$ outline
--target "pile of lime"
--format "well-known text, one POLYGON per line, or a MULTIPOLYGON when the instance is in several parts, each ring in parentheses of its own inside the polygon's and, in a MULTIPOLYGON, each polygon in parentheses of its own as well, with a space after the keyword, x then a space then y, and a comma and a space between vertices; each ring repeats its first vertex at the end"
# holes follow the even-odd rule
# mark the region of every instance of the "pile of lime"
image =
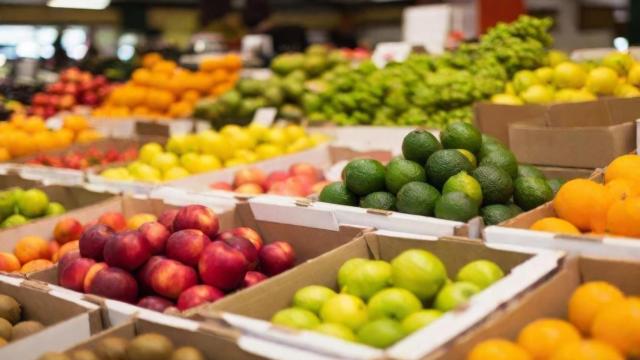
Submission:
POLYGON ((427 130, 414 130, 405 137, 402 144, 403 156, 395 158, 385 166, 373 159, 359 159, 349 162, 343 172, 343 181, 331 183, 324 188, 319 197, 322 202, 376 209, 397 211, 403 213, 435 217, 443 219, 465 222, 476 216, 482 216, 487 225, 497 224, 515 216, 525 210, 530 210, 551 200, 562 182, 556 179, 547 179, 539 169, 530 165, 519 165, 513 153, 495 138, 480 133, 474 126, 467 123, 458 122, 448 125, 440 134, 440 141, 427 130))
POLYGON ((26 190, 18 187, 13 187, 0 192, 0 228, 8 228, 24 224, 33 219, 42 217, 62 214, 66 211, 63 205, 59 203, 50 201, 46 193, 39 189, 34 188, 26 190))

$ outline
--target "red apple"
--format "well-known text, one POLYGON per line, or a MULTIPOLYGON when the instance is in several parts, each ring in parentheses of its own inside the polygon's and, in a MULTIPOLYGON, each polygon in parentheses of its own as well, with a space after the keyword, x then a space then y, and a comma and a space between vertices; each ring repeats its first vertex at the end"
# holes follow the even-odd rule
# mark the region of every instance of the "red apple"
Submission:
POLYGON ((162 256, 152 256, 140 269, 137 273, 136 277, 141 288, 142 292, 148 292, 152 291, 151 279, 151 275, 156 265, 158 265, 162 260, 166 260, 166 257, 162 256))
POLYGON ((153 267, 150 278, 153 291, 162 296, 172 299, 177 299, 184 290, 197 284, 197 275, 194 269, 191 267, 184 265, 177 261, 168 259, 164 259, 153 267))
POLYGON ((243 281, 242 288, 246 288, 254 285, 268 278, 267 276, 260 272, 254 271, 248 271, 245 276, 244 280, 243 281))
POLYGON ((257 195, 262 194, 264 193, 263 188, 259 185, 251 183, 249 183, 241 185, 234 190, 236 193, 250 195, 257 195))
POLYGON ((150 249, 150 253, 153 255, 159 254, 164 252, 167 240, 171 234, 169 230, 160 222, 147 222, 142 225, 138 230, 143 238, 148 244, 150 249))
POLYGON ((320 180, 322 176, 321 172, 314 166, 308 163, 297 163, 290 166, 289 171, 290 176, 304 176, 310 178, 314 182, 320 180))
POLYGON ((149 244, 137 230, 118 233, 106 242, 104 249, 103 256, 106 263, 111 266, 119 267, 126 270, 132 271, 141 266, 150 258, 151 254, 149 244))
POLYGON ((79 248, 81 256, 93 259, 100 262, 103 258, 103 250, 107 241, 112 238, 115 234, 110 227, 102 224, 98 224, 87 228, 80 238, 79 243, 79 248))
POLYGON ((180 311, 184 311, 190 308, 195 307, 204 303, 213 302, 223 297, 224 297, 224 293, 218 289, 208 285, 197 285, 185 290, 179 297, 177 301, 177 306, 180 311))
POLYGON ((73 218, 67 217, 60 220, 56 225, 54 229, 54 238, 57 243, 61 245, 70 241, 81 239, 80 238, 83 232, 83 228, 81 223, 77 220, 73 218))
POLYGON ((69 109, 75 105, 76 101, 74 96, 69 94, 66 94, 61 96, 59 101, 58 104, 58 109, 69 109))
POLYGON ((85 275, 85 277, 83 283, 83 291, 86 293, 90 293, 90 288, 96 274, 100 271, 106 268, 109 268, 107 264, 103 262, 99 262, 94 264, 90 267, 85 275))
POLYGON ((269 174, 269 175, 264 183, 264 188, 267 190, 271 189, 272 185, 277 182, 284 181, 290 176, 288 172, 286 171, 275 171, 269 174))
POLYGON ((266 174, 262 170, 255 168, 247 168, 239 170, 235 173, 233 184, 236 188, 242 185, 247 184, 254 184, 262 186, 267 178, 266 174))
POLYGON ((247 270, 248 262, 244 255, 239 251, 222 241, 215 241, 206 246, 199 262, 199 273, 204 283, 215 287, 224 291, 228 291, 236 289, 241 285, 247 270))
POLYGON ((163 225, 171 232, 173 232, 173 223, 177 214, 179 210, 180 209, 168 209, 164 211, 163 211, 158 218, 158 222, 159 222, 163 225))
POLYGON ((138 293, 137 283, 131 274, 121 269, 114 267, 106 267, 106 268, 99 270, 95 275, 89 285, 89 292, 93 294, 106 297, 112 299, 132 303, 136 301, 138 293))
POLYGON ((123 214, 119 212, 106 212, 101 215, 98 219, 98 223, 106 225, 110 227, 115 231, 124 231, 127 227, 126 220, 123 214))
POLYGON ((295 263, 295 252, 289 243, 281 241, 275 241, 277 242, 270 243, 263 246, 259 253, 260 267, 265 274, 269 276, 274 276, 293 267, 295 263))
POLYGON ((222 181, 218 182, 216 182, 211 184, 209 187, 210 189, 215 190, 229 191, 233 191, 233 189, 230 183, 222 181))
POLYGON ((205 247, 211 241, 202 231, 193 229, 186 229, 175 232, 168 238, 166 246, 166 253, 167 257, 181 262, 190 266, 196 266, 205 247))
POLYGON ((76 291, 83 291, 84 279, 91 266, 95 264, 94 259, 84 258, 78 258, 66 264, 58 273, 58 284, 64 287, 76 291))
POLYGON ((201 231, 210 238, 215 238, 219 230, 219 220, 216 214, 210 209, 201 205, 189 205, 180 209, 176 215, 173 225, 173 231, 177 231, 187 229, 195 229, 201 231))
POLYGON ((160 312, 164 312, 165 309, 175 305, 170 301, 158 296, 147 296, 140 299, 136 306, 138 306, 154 311, 160 312))
POLYGON ((251 228, 247 227, 239 227, 229 230, 232 235, 243 237, 252 242, 258 252, 263 247, 263 241, 260 235, 256 231, 251 228))
POLYGON ((256 268, 257 264, 258 256, 258 252, 252 242, 247 239, 243 237, 237 236, 233 236, 224 240, 224 242, 242 253, 245 257, 248 263, 247 270, 252 270, 256 268))

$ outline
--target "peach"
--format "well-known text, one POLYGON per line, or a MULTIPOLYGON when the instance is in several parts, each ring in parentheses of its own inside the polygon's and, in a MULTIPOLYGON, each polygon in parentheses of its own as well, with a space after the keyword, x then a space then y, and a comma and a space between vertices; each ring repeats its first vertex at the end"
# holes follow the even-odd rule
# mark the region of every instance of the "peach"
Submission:
POLYGON ((150 247, 148 243, 138 231, 132 230, 118 233, 111 237, 106 243, 104 247, 103 256, 105 261, 108 265, 118 267, 130 271, 134 270, 144 264, 151 257, 150 247))
POLYGON ((216 182, 209 185, 209 188, 213 190, 232 191, 233 189, 232 185, 230 183, 222 181, 218 181, 220 182, 216 182))
POLYGON ((70 241, 79 240, 81 236, 83 231, 83 227, 81 223, 77 220, 71 217, 67 217, 60 220, 56 225, 54 229, 54 239, 58 244, 62 245, 70 241))
POLYGON ((155 215, 147 213, 140 213, 134 215, 127 220, 127 226, 129 230, 136 230, 145 223, 150 222, 154 222, 158 219, 155 215))
POLYGON ((324 188, 324 187, 330 183, 329 181, 322 181, 315 183, 311 188, 311 194, 319 194, 324 188))
POLYGON ((15 246, 14 254, 23 265, 33 260, 42 259, 50 259, 49 246, 49 242, 42 238, 37 236, 25 236, 18 241, 15 246))
POLYGON ((164 259, 154 266, 151 272, 150 280, 151 286, 154 292, 162 296, 172 299, 177 299, 184 290, 197 284, 197 275, 194 269, 191 267, 184 265, 177 261, 168 259, 164 259))
POLYGON ((139 227, 139 231, 143 238, 148 244, 152 255, 159 254, 164 252, 167 240, 171 234, 169 230, 166 227, 166 226, 159 222, 148 222, 139 227))
POLYGON ((245 257, 248 263, 247 269, 252 270, 256 268, 258 256, 258 252, 252 242, 247 239, 243 237, 237 236, 232 236, 222 241, 241 252, 245 257))
POLYGON ((268 278, 267 276, 260 272, 254 271, 248 271, 245 276, 244 280, 243 281, 242 288, 246 288, 254 285, 268 278))
POLYGON ((151 275, 153 270, 156 265, 160 263, 160 261, 167 258, 163 256, 152 256, 140 269, 137 273, 136 277, 141 288, 143 292, 152 292, 151 279, 151 275))
POLYGON ((322 179, 322 175, 318 168, 308 163, 297 163, 290 166, 289 171, 290 176, 304 176, 310 178, 314 182, 322 179))
POLYGON ((233 184, 235 188, 236 188, 244 184, 255 184, 261 186, 263 185, 267 178, 265 172, 260 169, 254 168, 246 168, 237 171, 234 176, 233 184))
POLYGON ((89 270, 95 263, 94 259, 84 258, 78 258, 73 260, 58 272, 58 284, 66 288, 76 291, 84 291, 84 280, 89 270))
POLYGON ((154 311, 160 312, 164 312, 168 307, 174 306, 173 302, 158 296, 147 296, 140 299, 136 306, 138 306, 154 311))
POLYGON ((288 172, 286 171, 275 171, 271 173, 270 173, 265 182, 264 183, 264 187, 266 190, 270 190, 273 184, 277 182, 285 181, 290 176, 288 172))
POLYGON ((252 243, 258 252, 263 246, 263 241, 260 235, 256 231, 251 228, 247 227, 238 227, 230 230, 230 233, 233 235, 242 237, 252 242, 252 243))
POLYGON ((218 289, 208 285, 196 285, 187 289, 181 293, 177 301, 177 306, 180 311, 184 311, 190 308, 192 308, 207 302, 214 302, 220 298, 224 297, 224 293, 218 289))
POLYGON ((50 260, 44 259, 35 259, 37 260, 32 260, 23 265, 20 270, 21 273, 29 273, 44 270, 49 268, 53 266, 54 265, 50 260))
POLYGON ((21 267, 20 262, 16 256, 10 253, 6 252, 0 252, 0 271, 7 272, 12 272, 20 270, 21 267))
POLYGON ((264 273, 269 276, 274 276, 293 267, 295 263, 295 253, 290 244, 282 241, 277 241, 263 246, 259 253, 259 259, 261 268, 264 273))
POLYGON ((137 284, 133 276, 126 271, 115 267, 106 267, 96 272, 89 284, 89 293, 129 303, 133 303, 137 300, 138 290, 137 284))
POLYGON ((166 245, 166 253, 167 257, 181 262, 186 265, 192 266, 196 266, 205 246, 211 241, 202 231, 193 229, 185 229, 173 233, 168 239, 166 245))
POLYGON ((204 283, 215 287, 224 291, 228 291, 236 289, 241 285, 249 265, 247 260, 242 253, 224 242, 220 241, 214 241, 206 246, 200 259, 198 267, 201 278, 204 283))
POLYGON ((251 183, 249 183, 241 185, 234 190, 234 192, 242 194, 253 195, 263 194, 264 193, 263 188, 259 185, 251 183))
POLYGON ((158 218, 158 222, 165 226, 170 232, 173 232, 173 223, 176 216, 179 210, 180 209, 168 209, 164 211, 163 211, 158 218))
POLYGON ((106 212, 101 215, 98 219, 98 223, 105 225, 109 227, 115 232, 126 230, 127 226, 125 218, 123 214, 119 212, 106 212))
POLYGON ((58 250, 59 252, 60 245, 55 241, 49 241, 48 244, 48 252, 50 256, 50 261, 51 259, 54 263, 55 262, 54 258, 56 257, 58 250))
MULTIPOLYGON (((99 262, 94 264, 90 267, 85 275, 85 277, 83 283, 83 290, 86 294, 90 292, 91 283, 92 283, 94 279, 96 274, 102 270, 108 268, 107 264, 103 262, 99 262)), ((59 264, 59 271, 61 269, 59 264)))
POLYGON ((215 237, 219 230, 219 220, 216 214, 210 209, 201 205, 188 205, 180 209, 176 215, 173 225, 173 231, 177 231, 187 229, 195 229, 201 231, 211 239, 215 237))
POLYGON ((57 252, 52 256, 52 260, 54 263, 59 261, 64 255, 70 251, 75 250, 79 250, 79 240, 75 240, 65 243, 64 245, 60 246, 57 252))
POLYGON ((106 242, 114 236, 115 234, 111 227, 103 224, 97 224, 86 229, 79 241, 79 247, 82 257, 86 257, 91 258, 97 261, 102 261, 103 257, 103 250, 106 242))
POLYGON ((292 178, 288 178, 287 180, 273 183, 268 192, 270 194, 280 195, 285 196, 304 196, 305 191, 304 184, 297 180, 292 180, 292 178))

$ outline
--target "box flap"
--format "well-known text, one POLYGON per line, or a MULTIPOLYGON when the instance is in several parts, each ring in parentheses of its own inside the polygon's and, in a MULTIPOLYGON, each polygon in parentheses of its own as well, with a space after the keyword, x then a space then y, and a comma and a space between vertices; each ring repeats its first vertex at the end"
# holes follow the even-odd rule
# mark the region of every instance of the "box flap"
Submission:
POLYGON ((587 101, 587 102, 555 104, 549 107, 546 116, 548 127, 580 127, 605 126, 614 125, 606 101, 587 101))
POLYGON ((474 104, 474 124, 481 132, 496 138, 508 146, 510 145, 509 141, 509 124, 516 122, 520 122, 532 118, 544 117, 546 110, 546 106, 536 105, 507 105, 493 104, 489 102, 478 102, 474 104))

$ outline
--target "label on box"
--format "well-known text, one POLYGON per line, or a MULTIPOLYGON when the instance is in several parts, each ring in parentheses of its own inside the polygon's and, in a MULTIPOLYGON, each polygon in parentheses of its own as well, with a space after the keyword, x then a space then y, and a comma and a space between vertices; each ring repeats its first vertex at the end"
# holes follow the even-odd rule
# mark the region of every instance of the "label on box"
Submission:
POLYGON ((273 107, 267 107, 263 108, 259 108, 255 113, 251 124, 257 124, 262 125, 266 127, 271 127, 275 120, 277 115, 277 109, 273 107))
POLYGON ((412 47, 409 43, 401 42, 384 42, 377 45, 374 51, 372 56, 372 60, 377 67, 381 68, 385 67, 387 63, 392 62, 402 62, 410 55, 412 47))

